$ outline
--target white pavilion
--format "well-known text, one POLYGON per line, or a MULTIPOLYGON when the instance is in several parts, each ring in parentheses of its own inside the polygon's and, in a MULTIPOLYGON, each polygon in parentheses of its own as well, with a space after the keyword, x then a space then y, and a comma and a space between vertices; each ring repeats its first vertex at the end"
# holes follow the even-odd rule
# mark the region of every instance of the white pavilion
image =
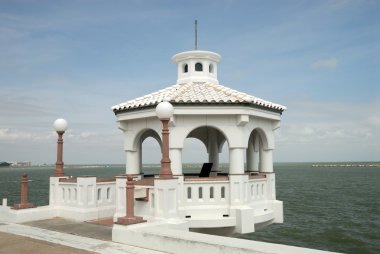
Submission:
MULTIPOLYGON (((149 222, 174 218, 185 221, 189 230, 212 232, 222 231, 243 233, 254 232, 255 228, 270 224, 283 222, 283 206, 281 201, 276 200, 275 181, 272 156, 274 148, 274 131, 280 127, 281 114, 286 107, 220 85, 218 79, 218 64, 221 59, 219 54, 208 51, 193 50, 176 54, 171 59, 176 63, 178 76, 176 84, 153 93, 113 106, 112 110, 116 114, 119 129, 123 132, 126 161, 126 174, 135 176, 135 214, 142 217, 149 222), (156 107, 162 100, 172 104, 174 111, 170 119, 169 155, 171 162, 172 179, 145 176, 142 171, 142 142, 149 137, 155 138, 163 150, 161 135, 162 126, 156 114, 156 107), (206 147, 208 155, 208 164, 212 167, 208 174, 198 176, 185 174, 182 165, 182 153, 186 138, 198 138, 206 147), (224 144, 228 144, 229 158, 229 173, 222 173, 219 166, 219 156, 224 144)), ((125 201, 125 177, 117 177, 116 182, 116 211, 114 215, 115 219, 126 214, 125 201)))
MULTIPOLYGON (((70 220, 107 223, 112 224, 112 241, 125 245, 114 245, 106 241, 94 242, 94 239, 80 238, 86 242, 75 239, 70 235, 64 236, 68 245, 74 245, 87 250, 105 253, 111 247, 120 253, 125 246, 135 253, 179 253, 183 254, 206 253, 328 253, 318 250, 219 236, 224 234, 252 232, 270 223, 283 223, 283 203, 276 199, 275 176, 273 169, 272 154, 274 147, 274 131, 279 128, 282 113, 286 107, 219 85, 217 74, 217 66, 221 58, 217 53, 196 50, 176 54, 173 58, 178 70, 178 79, 175 85, 151 94, 112 107, 124 136, 124 148, 126 155, 126 174, 112 178, 99 178, 95 176, 85 176, 71 177, 64 174, 62 155, 63 135, 67 128, 67 122, 59 118, 53 123, 58 135, 57 146, 57 159, 55 175, 50 177, 49 190, 49 205, 36 207, 27 200, 27 174, 23 174, 21 184, 21 202, 8 207, 7 198, 3 198, 0 208, 0 224, 6 231, 10 228, 18 234, 22 234, 19 223, 50 219, 58 217, 70 220), (207 148, 208 160, 197 175, 188 175, 182 168, 182 152, 186 138, 198 138, 207 148), (145 175, 142 171, 142 142, 149 137, 156 139, 162 150, 161 170, 159 175, 145 175), (229 148, 229 172, 221 172, 219 165, 219 155, 224 144, 229 148)), ((51 241, 56 243, 60 241, 52 231, 42 230, 33 233, 32 238, 41 239, 43 235, 52 234, 51 241)))
POLYGON ((57 149, 57 159, 55 175, 50 177, 49 190, 49 205, 37 207, 27 202, 27 174, 23 175, 21 191, 21 203, 10 207, 5 197, 0 208, 0 220, 15 223, 48 219, 58 217, 78 221, 106 220, 112 224, 112 241, 148 249, 163 251, 169 253, 216 253, 222 249, 229 253, 283 253, 285 248, 287 253, 304 253, 305 249, 276 245, 199 233, 209 233, 221 235, 228 235, 232 233, 249 233, 269 224, 283 222, 283 202, 276 200, 275 175, 273 169, 274 131, 280 127, 281 114, 286 107, 219 85, 217 74, 218 66, 221 56, 213 52, 195 50, 177 54, 172 57, 177 66, 178 78, 176 84, 148 95, 113 106, 112 109, 116 116, 119 128, 123 133, 124 148, 126 156, 126 174, 112 178, 99 178, 95 176, 85 176, 71 177, 64 174, 62 155, 63 134, 67 128, 67 122, 62 119, 57 119, 54 125, 58 134, 57 149), (208 158, 199 174, 188 174, 183 168, 182 153, 186 138, 194 138, 200 140, 206 147, 208 158), (142 169, 142 142, 150 136, 160 144, 162 155, 160 175, 145 175, 142 169), (219 158, 223 145, 227 145, 229 153, 229 163, 228 172, 220 170, 219 158))

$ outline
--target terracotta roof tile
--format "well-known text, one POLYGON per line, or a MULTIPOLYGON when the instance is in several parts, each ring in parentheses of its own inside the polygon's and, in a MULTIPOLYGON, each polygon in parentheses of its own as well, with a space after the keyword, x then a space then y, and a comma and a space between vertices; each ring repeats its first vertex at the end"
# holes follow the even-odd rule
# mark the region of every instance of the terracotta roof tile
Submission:
POLYGON ((195 104, 223 104, 230 103, 237 104, 241 103, 246 104, 251 104, 283 112, 287 107, 278 104, 263 100, 248 94, 237 91, 221 85, 205 82, 192 82, 194 83, 177 84, 141 97, 113 106, 112 109, 115 112, 152 106, 156 105, 160 102, 165 100, 175 104, 184 104, 188 103, 195 104))

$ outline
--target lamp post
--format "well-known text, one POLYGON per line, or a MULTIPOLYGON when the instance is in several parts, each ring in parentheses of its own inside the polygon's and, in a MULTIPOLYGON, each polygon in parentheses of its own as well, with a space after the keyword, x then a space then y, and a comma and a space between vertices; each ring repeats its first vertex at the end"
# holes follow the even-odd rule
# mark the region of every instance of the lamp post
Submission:
POLYGON ((62 159, 63 151, 63 139, 62 137, 65 131, 67 130, 68 126, 67 121, 63 119, 56 119, 53 125, 58 135, 57 148, 57 159, 55 172, 55 176, 58 177, 64 176, 63 166, 64 164, 62 159))
POLYGON ((172 118, 173 112, 174 110, 172 105, 168 102, 167 101, 163 101, 157 105, 156 110, 157 117, 161 120, 163 126, 162 133, 162 158, 161 163, 160 178, 172 178, 171 163, 171 161, 169 157, 169 130, 168 126, 171 116, 172 118))

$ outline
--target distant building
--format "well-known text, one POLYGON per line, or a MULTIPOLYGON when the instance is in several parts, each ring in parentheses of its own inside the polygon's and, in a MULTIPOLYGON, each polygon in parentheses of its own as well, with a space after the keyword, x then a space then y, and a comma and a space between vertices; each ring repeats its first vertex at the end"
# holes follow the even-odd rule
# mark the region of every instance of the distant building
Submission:
POLYGON ((8 167, 12 164, 7 162, 2 161, 1 163, 0 161, 0 167, 8 167))
POLYGON ((11 166, 18 167, 29 167, 31 166, 31 162, 29 161, 24 161, 22 162, 15 162, 11 163, 11 166))

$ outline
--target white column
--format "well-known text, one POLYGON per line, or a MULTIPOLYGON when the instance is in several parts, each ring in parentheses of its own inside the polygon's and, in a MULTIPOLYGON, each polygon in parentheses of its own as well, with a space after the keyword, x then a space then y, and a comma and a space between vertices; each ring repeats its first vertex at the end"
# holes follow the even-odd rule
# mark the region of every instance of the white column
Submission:
POLYGON ((140 166, 139 168, 140 157, 139 153, 136 151, 126 151, 126 174, 140 174, 140 166))
POLYGON ((124 176, 118 176, 116 177, 115 190, 115 208, 114 221, 117 221, 117 217, 121 217, 126 215, 126 177, 124 176))
POLYGON ((260 148, 260 144, 259 137, 256 137, 254 142, 253 157, 253 166, 252 170, 258 172, 259 170, 260 154, 259 155, 260 148))
POLYGON ((208 141, 208 148, 209 162, 213 163, 212 169, 210 170, 214 171, 219 170, 219 151, 218 147, 217 132, 214 130, 210 130, 208 136, 209 136, 208 141))
POLYGON ((249 142, 248 147, 246 152, 247 166, 247 171, 251 171, 250 172, 254 170, 254 150, 253 143, 251 142, 249 142))
POLYGON ((139 142, 137 153, 138 153, 139 163, 138 165, 139 173, 142 173, 142 142, 139 142))
POLYGON ((154 213, 154 217, 158 218, 173 219, 178 218, 178 208, 177 204, 178 200, 178 196, 179 196, 177 192, 178 188, 178 178, 172 178, 166 179, 158 178, 154 180, 154 196, 155 200, 154 213))
POLYGON ((262 152, 261 161, 261 172, 273 172, 273 166, 272 151, 274 150, 270 149, 266 150, 262 149, 261 154, 262 152))
POLYGON ((171 162, 171 166, 172 174, 175 175, 181 175, 183 174, 182 169, 182 149, 180 148, 170 148, 169 151, 169 155, 171 162))
POLYGON ((245 148, 231 148, 229 149, 230 161, 229 170, 229 174, 244 174, 244 158, 245 148))
POLYGON ((87 208, 92 208, 97 206, 97 194, 96 181, 96 177, 78 177, 77 180, 78 191, 77 194, 78 201, 78 205, 87 208))

